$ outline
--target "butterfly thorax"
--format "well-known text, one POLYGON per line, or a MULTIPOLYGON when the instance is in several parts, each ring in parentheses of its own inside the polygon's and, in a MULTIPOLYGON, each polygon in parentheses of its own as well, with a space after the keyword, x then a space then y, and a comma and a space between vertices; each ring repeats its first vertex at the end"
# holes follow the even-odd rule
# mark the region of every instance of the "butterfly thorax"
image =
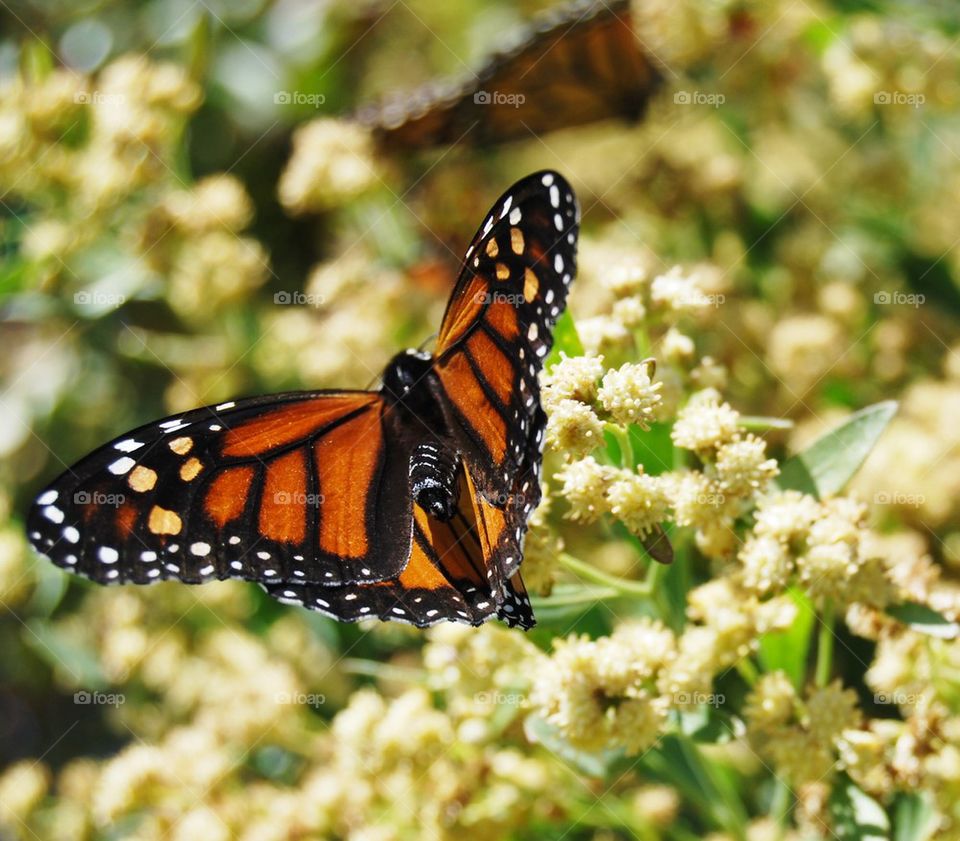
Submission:
POLYGON ((408 425, 421 436, 426 429, 431 433, 428 439, 417 444, 411 451, 409 473, 410 486, 415 502, 431 515, 443 521, 449 521, 455 513, 459 492, 459 457, 451 445, 444 414, 438 400, 431 355, 418 351, 408 350, 395 356, 386 367, 383 376, 382 393, 396 410, 400 423, 408 425))
POLYGON ((389 402, 394 403, 402 402, 414 410, 419 409, 424 402, 435 402, 427 381, 433 366, 433 358, 429 353, 413 350, 406 350, 394 356, 387 365, 382 376, 382 392, 389 402))

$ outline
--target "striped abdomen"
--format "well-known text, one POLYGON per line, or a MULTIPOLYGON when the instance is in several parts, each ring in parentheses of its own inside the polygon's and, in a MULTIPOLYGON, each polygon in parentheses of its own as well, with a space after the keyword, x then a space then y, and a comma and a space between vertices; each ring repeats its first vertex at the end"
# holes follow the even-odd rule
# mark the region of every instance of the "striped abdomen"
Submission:
POLYGON ((442 521, 449 521, 455 512, 459 493, 458 482, 458 457, 434 441, 427 441, 417 445, 411 456, 410 473, 411 488, 416 503, 431 515, 442 521))

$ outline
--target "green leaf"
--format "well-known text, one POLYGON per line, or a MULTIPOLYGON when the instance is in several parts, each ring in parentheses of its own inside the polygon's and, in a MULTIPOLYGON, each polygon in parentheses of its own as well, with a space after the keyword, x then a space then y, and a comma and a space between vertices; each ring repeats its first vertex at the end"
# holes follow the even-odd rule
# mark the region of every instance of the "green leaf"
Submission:
POLYGON ((622 758, 623 754, 622 750, 587 751, 574 747, 561 735, 557 729, 535 714, 531 714, 524 721, 524 731, 529 740, 540 744, 563 761, 573 766, 586 775, 598 778, 605 778, 614 764, 622 758))
POLYGON ((925 605, 913 603, 904 603, 888 607, 886 612, 894 618, 910 626, 912 630, 931 636, 946 639, 956 639, 960 633, 960 623, 949 620, 925 605))
POLYGON ((803 592, 794 587, 787 592, 798 608, 796 618, 789 628, 779 631, 765 633, 760 637, 758 655, 761 664, 765 672, 781 670, 787 675, 797 690, 801 690, 805 682, 806 670, 810 641, 815 619, 815 611, 813 605, 803 592))
POLYGON ((35 580, 35 587, 28 604, 30 613, 35 617, 49 617, 60 602, 66 593, 70 576, 62 570, 47 562, 39 562, 34 558, 31 571, 35 580))
POLYGON ((694 708, 687 710, 682 710, 677 712, 679 731, 697 743, 720 744, 728 742, 734 737, 736 724, 727 712, 707 704, 702 704, 694 708))
POLYGON ((566 309, 558 320, 553 331, 554 344, 544 366, 548 370, 559 361, 561 352, 565 353, 569 357, 584 355, 584 348, 578 334, 571 313, 566 309))
POLYGON ((76 636, 66 631, 56 629, 37 619, 32 619, 27 622, 23 635, 24 642, 43 660, 53 669, 69 678, 74 686, 87 690, 106 689, 108 682, 101 669, 96 653, 90 648, 77 641, 76 636))
POLYGON ((931 838, 938 825, 938 818, 931 805, 929 796, 916 792, 900 794, 896 800, 894 808, 894 841, 927 841, 931 838))
POLYGON ((847 777, 841 776, 838 780, 829 799, 828 807, 832 817, 832 830, 836 837, 842 841, 879 841, 890 838, 890 828, 889 819, 885 811, 879 803, 864 792, 847 777))
POLYGON ((702 750, 690 738, 680 734, 668 734, 663 736, 657 745, 643 755, 642 764, 656 776, 676 787, 710 828, 722 827, 733 837, 743 838, 742 828, 748 821, 742 794, 738 789, 738 776, 734 770, 702 750))
POLYGON ((783 489, 795 489, 821 498, 839 493, 857 471, 896 412, 898 405, 895 401, 885 401, 865 408, 853 414, 843 425, 819 438, 807 449, 784 462, 776 484, 783 489))
POLYGON ((651 423, 649 430, 645 430, 634 424, 630 424, 629 431, 635 462, 643 467, 646 474, 657 475, 672 469, 674 465, 674 448, 671 437, 672 423, 651 423))

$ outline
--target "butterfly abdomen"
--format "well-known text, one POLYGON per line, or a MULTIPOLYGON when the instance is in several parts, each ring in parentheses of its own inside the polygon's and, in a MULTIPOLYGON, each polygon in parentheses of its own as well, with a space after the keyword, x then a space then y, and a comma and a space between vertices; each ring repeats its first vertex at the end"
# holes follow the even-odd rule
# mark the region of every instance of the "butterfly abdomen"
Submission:
POLYGON ((433 516, 442 521, 449 521, 454 515, 459 494, 457 474, 458 470, 458 456, 436 441, 427 441, 417 445, 411 456, 410 473, 411 488, 417 504, 433 516))

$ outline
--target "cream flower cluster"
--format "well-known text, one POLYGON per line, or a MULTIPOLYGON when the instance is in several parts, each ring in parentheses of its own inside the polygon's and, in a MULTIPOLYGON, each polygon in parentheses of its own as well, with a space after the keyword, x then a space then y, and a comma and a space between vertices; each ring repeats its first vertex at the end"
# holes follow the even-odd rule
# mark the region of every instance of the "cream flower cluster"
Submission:
POLYGON ((871 544, 866 526, 866 507, 850 498, 840 497, 820 502, 796 490, 765 495, 758 502, 755 526, 738 554, 744 585, 760 595, 781 591, 795 577, 810 596, 818 600, 828 597, 842 607, 854 602, 881 608, 893 599, 896 588, 881 557, 870 552, 871 544))
POLYGON ((783 672, 773 672, 761 677, 749 695, 744 711, 751 743, 762 756, 772 763, 775 772, 793 785, 823 782, 841 768, 839 750, 845 733, 858 727, 862 719, 855 693, 835 682, 821 688, 812 689, 801 698, 783 672))
POLYGON ((612 635, 596 640, 575 636, 554 642, 554 652, 537 673, 531 703, 543 718, 558 729, 573 745, 589 749, 622 746, 631 754, 642 753, 656 740, 665 723, 670 701, 657 689, 657 677, 674 652, 674 635, 657 621, 641 620, 634 623, 622 623, 612 635))

